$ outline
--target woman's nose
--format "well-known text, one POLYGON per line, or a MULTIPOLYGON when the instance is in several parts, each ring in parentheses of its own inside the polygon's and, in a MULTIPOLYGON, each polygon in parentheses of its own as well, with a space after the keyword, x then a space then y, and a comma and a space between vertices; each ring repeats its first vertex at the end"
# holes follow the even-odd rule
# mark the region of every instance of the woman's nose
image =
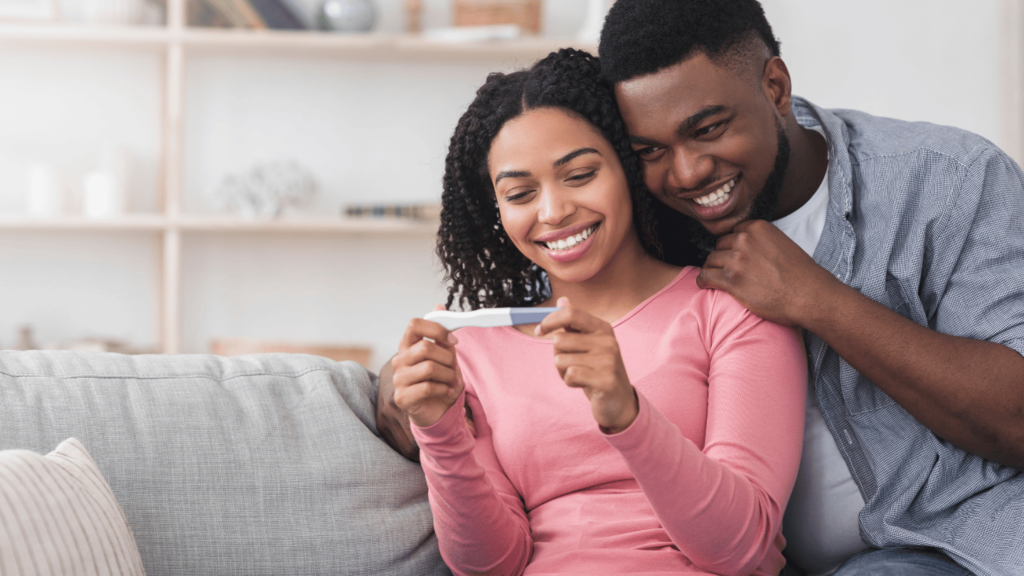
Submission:
POLYGON ((538 215, 538 220, 543 223, 552 225, 556 225, 560 223, 575 212, 576 206, 572 199, 570 194, 562 193, 558 191, 546 190, 541 190, 540 207, 538 215))

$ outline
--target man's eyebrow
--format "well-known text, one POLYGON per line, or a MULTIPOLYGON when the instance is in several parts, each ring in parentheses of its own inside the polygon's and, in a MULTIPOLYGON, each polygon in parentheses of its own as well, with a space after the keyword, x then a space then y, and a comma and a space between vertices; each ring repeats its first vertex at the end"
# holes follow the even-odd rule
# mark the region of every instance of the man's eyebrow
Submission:
POLYGON ((531 172, 525 171, 518 171, 510 170, 500 172, 496 177, 494 182, 495 186, 501 180, 505 178, 523 178, 532 176, 531 172))
MULTIPOLYGON (((707 118, 721 113, 727 110, 725 106, 719 105, 710 105, 701 109, 681 122, 676 131, 677 135, 682 137, 707 118)), ((632 145, 653 146, 661 146, 662 144, 655 140, 641 136, 633 135, 629 135, 629 140, 632 145)))
POLYGON ((591 153, 601 155, 598 150, 591 148, 580 148, 573 151, 564 156, 553 163, 553 167, 557 168, 566 164, 572 160, 582 155, 591 153))
POLYGON ((628 137, 631 144, 649 146, 655 146, 660 144, 652 139, 640 136, 634 136, 632 135, 628 137))
POLYGON ((694 114, 684 120, 677 129, 677 135, 683 136, 707 118, 724 112, 727 109, 721 105, 710 105, 704 107, 694 114))

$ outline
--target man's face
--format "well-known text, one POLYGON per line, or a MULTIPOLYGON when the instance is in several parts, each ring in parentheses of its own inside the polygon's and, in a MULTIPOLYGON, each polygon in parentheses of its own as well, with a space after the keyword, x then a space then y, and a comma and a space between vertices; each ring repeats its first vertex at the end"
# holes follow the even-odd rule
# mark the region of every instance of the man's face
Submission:
POLYGON ((701 223, 712 235, 719 236, 728 233, 739 223, 750 218, 770 218, 777 201, 788 160, 788 141, 771 99, 758 82, 714 63, 701 52, 680 63, 655 73, 619 83, 615 88, 617 102, 627 125, 634 149, 644 162, 646 185, 663 203, 701 223))

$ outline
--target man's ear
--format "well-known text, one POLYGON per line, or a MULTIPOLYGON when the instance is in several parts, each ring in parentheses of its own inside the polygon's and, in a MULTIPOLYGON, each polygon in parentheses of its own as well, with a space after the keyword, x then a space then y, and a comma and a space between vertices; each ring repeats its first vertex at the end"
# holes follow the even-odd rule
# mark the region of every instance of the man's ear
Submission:
POLYGON ((761 85, 765 96, 781 116, 788 116, 791 111, 791 104, 792 86, 789 71, 784 61, 780 57, 774 56, 769 59, 764 68, 761 85))

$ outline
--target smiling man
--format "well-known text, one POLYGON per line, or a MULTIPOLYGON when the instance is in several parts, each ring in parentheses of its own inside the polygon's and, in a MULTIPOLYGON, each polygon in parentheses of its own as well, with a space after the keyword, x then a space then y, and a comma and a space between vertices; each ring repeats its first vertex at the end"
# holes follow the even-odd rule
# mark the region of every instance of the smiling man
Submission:
POLYGON ((803 462, 786 519, 787 553, 810 573, 843 575, 1024 574, 1024 433, 1024 174, 1004 153, 983 138, 954 128, 884 119, 853 111, 822 109, 791 94, 791 78, 761 6, 755 0, 617 0, 606 20, 599 49, 603 72, 611 82, 652 193, 667 206, 688 217, 696 240, 708 253, 699 281, 704 288, 725 290, 759 316, 806 329, 811 379, 803 462))

